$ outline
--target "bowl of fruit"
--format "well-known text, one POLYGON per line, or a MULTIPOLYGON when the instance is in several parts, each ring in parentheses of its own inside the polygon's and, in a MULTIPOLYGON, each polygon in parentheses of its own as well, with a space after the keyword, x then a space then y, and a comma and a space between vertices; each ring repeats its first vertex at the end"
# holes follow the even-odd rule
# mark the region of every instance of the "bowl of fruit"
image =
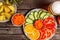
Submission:
POLYGON ((23 29, 26 36, 31 40, 49 40, 50 39, 55 35, 57 27, 57 24, 55 20, 54 16, 47 11, 43 9, 34 9, 30 11, 29 11, 26 16, 25 19, 25 21, 23 25, 23 29))
POLYGON ((11 16, 15 13, 16 13, 17 9, 16 5, 13 5, 9 3, 0 2, 0 22, 6 22, 10 20, 11 16))

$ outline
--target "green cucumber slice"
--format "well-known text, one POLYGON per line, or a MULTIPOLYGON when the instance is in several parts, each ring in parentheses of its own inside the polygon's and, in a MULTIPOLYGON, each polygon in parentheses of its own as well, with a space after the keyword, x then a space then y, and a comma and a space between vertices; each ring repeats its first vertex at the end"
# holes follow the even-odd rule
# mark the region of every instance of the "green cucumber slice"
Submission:
POLYGON ((31 19, 27 18, 26 17, 26 22, 30 23, 34 23, 33 22, 31 19))
POLYGON ((27 23, 26 21, 25 26, 29 24, 30 24, 32 23, 27 23))
POLYGON ((34 13, 34 11, 31 11, 30 14, 33 15, 34 13))
POLYGON ((39 9, 38 13, 37 17, 38 15, 38 19, 40 19, 40 17, 39 17, 42 13, 44 11, 40 10, 39 9))
POLYGON ((36 10, 34 13, 34 18, 37 19, 38 19, 38 12, 36 10))
POLYGON ((48 13, 46 14, 49 16, 52 14, 48 13))
POLYGON ((46 14, 46 12, 42 12, 42 15, 41 13, 40 17, 42 20, 46 14))
POLYGON ((51 15, 52 14, 48 13, 44 16, 44 19, 51 15))
POLYGON ((34 20, 34 16, 33 15, 29 15, 29 18, 33 20, 34 20))
POLYGON ((36 11, 31 11, 29 15, 29 18, 33 20, 34 20, 34 12, 36 11))

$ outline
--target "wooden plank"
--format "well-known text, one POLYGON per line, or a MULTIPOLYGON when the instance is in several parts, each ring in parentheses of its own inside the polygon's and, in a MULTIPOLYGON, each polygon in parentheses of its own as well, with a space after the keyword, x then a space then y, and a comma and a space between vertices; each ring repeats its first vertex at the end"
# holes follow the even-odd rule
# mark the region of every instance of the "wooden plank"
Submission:
POLYGON ((23 35, 0 35, 0 40, 27 40, 27 38, 23 35))
POLYGON ((20 3, 17 8, 20 9, 29 9, 36 8, 40 8, 53 2, 57 0, 24 0, 21 5, 20 3))

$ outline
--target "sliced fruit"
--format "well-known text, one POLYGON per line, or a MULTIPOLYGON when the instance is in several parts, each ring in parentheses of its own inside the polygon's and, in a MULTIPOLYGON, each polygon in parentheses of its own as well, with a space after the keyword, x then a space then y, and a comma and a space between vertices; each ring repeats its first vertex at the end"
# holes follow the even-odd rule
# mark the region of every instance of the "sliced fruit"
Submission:
POLYGON ((52 35, 53 34, 56 32, 56 28, 53 28, 48 30, 51 30, 52 35))
POLYGON ((34 31, 30 34, 31 33, 27 34, 30 39, 33 40, 37 40, 39 38, 40 34, 38 30, 34 28, 32 31, 34 31))
POLYGON ((11 12, 10 11, 10 9, 6 6, 2 6, 4 7, 4 11, 7 13, 11 12))
POLYGON ((44 28, 43 28, 39 30, 40 34, 40 38, 39 36, 38 40, 45 40, 46 38, 46 30, 45 32, 44 28))
POLYGON ((9 21, 11 17, 12 16, 8 13, 4 13, 5 16, 9 21))
POLYGON ((13 5, 11 5, 7 7, 11 10, 10 13, 12 15, 13 15, 15 11, 15 9, 13 5))
POLYGON ((7 7, 11 8, 9 9, 12 10, 14 13, 15 10, 13 5, 11 5, 7 7))
POLYGON ((36 20, 34 23, 34 27, 37 29, 41 29, 43 26, 43 20, 36 20))
POLYGON ((26 22, 30 23, 34 23, 33 22, 30 18, 26 18, 26 22))
POLYGON ((0 16, 0 21, 4 21, 5 20, 5 16, 3 15, 0 16))
POLYGON ((3 12, 3 6, 1 6, 0 11, 1 12, 3 12))
POLYGON ((4 5, 2 4, 4 3, 0 2, 0 6, 4 5))
POLYGON ((33 24, 29 24, 24 27, 24 32, 30 34, 34 31, 32 31, 33 29, 33 24))
POLYGON ((43 23, 46 28, 50 29, 55 27, 55 25, 54 18, 50 17, 49 17, 45 19, 43 23))

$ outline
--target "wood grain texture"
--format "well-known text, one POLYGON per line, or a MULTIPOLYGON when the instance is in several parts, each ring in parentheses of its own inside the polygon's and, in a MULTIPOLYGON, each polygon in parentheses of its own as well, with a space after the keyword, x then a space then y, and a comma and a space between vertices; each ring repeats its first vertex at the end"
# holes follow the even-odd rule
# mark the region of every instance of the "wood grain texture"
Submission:
MULTIPOLYGON (((10 22, 4 23, 0 23, 0 40, 30 40, 28 39, 27 39, 25 35, 24 34, 22 26, 20 27, 16 27, 12 25, 11 20, 10 22)), ((28 11, 34 8, 42 8, 46 6, 55 1, 57 0, 24 0, 21 4, 17 5, 17 13, 23 13, 21 14, 26 15, 28 11)), ((58 25, 57 27, 57 31, 55 35, 51 40, 60 40, 60 26, 58 25)))

